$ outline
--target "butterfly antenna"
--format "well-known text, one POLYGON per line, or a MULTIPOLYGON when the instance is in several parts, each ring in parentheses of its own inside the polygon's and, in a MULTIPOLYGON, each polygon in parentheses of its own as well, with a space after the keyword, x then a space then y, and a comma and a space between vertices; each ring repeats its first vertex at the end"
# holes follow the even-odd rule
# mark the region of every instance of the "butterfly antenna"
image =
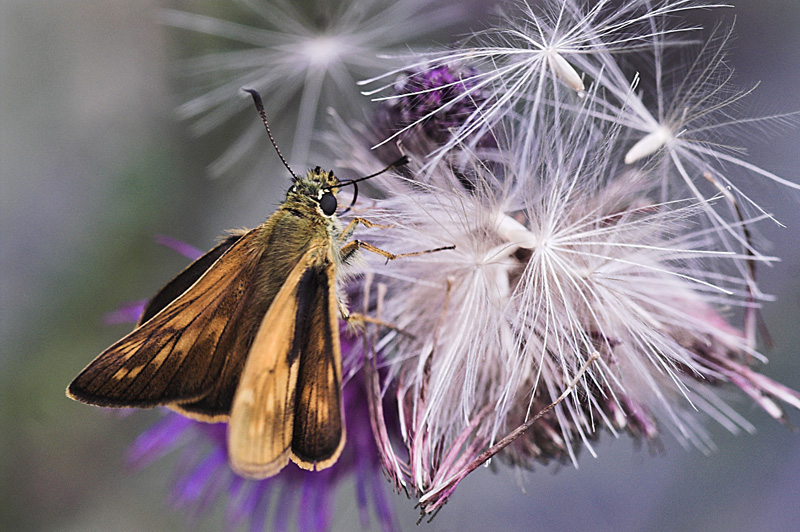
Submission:
POLYGON ((406 155, 404 155, 386 167, 379 171, 369 175, 355 179, 348 180, 340 182, 336 187, 341 187, 350 185, 378 176, 391 169, 400 167, 405 165, 409 163, 409 159, 406 155))
POLYGON ((256 90, 252 89, 243 88, 243 90, 251 95, 254 101, 257 110, 265 126, 268 136, 280 159, 292 176, 294 181, 297 181, 299 178, 293 171, 279 149, 270 130, 264 106, 260 95, 256 90))
POLYGON ((338 187, 353 185, 354 188, 354 192, 352 200, 349 206, 340 214, 344 214, 351 210, 357 199, 358 195, 358 187, 357 183, 377 176, 391 169, 403 166, 409 163, 409 158, 404 154, 403 156, 378 172, 359 178, 351 180, 347 180, 339 183, 338 187))

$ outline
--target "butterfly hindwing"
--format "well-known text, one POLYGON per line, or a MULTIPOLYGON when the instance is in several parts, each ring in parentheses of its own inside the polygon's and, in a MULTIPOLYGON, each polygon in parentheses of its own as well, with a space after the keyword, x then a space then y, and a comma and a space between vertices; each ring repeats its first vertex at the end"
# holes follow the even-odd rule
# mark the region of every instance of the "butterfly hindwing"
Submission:
MULTIPOLYGON (((198 400, 209 392, 217 382, 225 366, 246 357, 248 351, 236 352, 228 349, 237 344, 229 339, 253 334, 236 329, 252 321, 244 318, 248 311, 244 288, 255 277, 259 261, 259 251, 250 241, 257 236, 258 227, 243 236, 206 270, 193 285, 138 328, 103 352, 73 380, 66 393, 72 398, 99 406, 122 407, 147 407, 198 400)), ((196 416, 206 420, 213 416, 196 416)))
POLYGON ((303 325, 296 328, 293 348, 300 361, 297 380, 297 393, 295 401, 291 460, 302 468, 312 470, 325 469, 337 461, 346 439, 341 404, 341 360, 334 264, 328 256, 324 262, 305 272, 300 281, 299 292, 312 294, 305 301, 315 303, 304 310, 298 309, 297 323, 303 325))
POLYGON ((327 467, 335 461, 344 443, 344 433, 341 409, 341 370, 335 287, 332 264, 326 248, 315 248, 308 251, 290 273, 261 324, 248 357, 234 400, 228 428, 229 456, 233 469, 243 476, 261 478, 273 475, 282 469, 291 459, 306 469, 327 467), (310 437, 308 445, 297 440, 306 436, 310 437))

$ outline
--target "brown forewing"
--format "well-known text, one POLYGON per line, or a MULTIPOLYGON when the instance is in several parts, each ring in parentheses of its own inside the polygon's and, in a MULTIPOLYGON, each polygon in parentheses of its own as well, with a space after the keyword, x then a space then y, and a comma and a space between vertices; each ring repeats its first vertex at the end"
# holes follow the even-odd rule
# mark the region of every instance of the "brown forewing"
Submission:
MULTIPOLYGON (((145 323, 102 353, 79 374, 68 387, 67 393, 72 398, 95 405, 113 407, 148 407, 195 401, 210 393, 219 382, 226 367, 241 366, 249 348, 236 339, 253 337, 254 331, 241 330, 255 322, 245 317, 250 312, 246 288, 257 274, 260 252, 252 243, 261 228, 256 228, 243 236, 222 255, 192 286, 145 323)), ((229 402, 214 411, 195 413, 194 417, 207 420, 225 419, 229 402)))
POLYGON ((341 360, 334 264, 330 256, 326 256, 324 261, 306 271, 300 281, 300 291, 310 293, 305 301, 314 303, 304 309, 298 308, 297 317, 297 326, 293 343, 293 356, 300 359, 297 381, 297 395, 295 405, 291 460, 303 469, 320 470, 333 465, 341 453, 346 438, 341 401, 341 360))
POLYGON ((217 260, 244 235, 244 232, 237 232, 228 236, 212 249, 193 262, 160 290, 148 301, 136 326, 143 324, 181 295, 195 283, 217 260))

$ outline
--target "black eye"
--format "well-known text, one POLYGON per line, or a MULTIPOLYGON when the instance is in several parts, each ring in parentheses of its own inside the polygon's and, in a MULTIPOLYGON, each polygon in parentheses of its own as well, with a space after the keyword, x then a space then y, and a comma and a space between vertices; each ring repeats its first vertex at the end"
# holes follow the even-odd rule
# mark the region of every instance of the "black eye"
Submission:
POLYGON ((319 204, 322 211, 326 216, 330 216, 334 214, 337 208, 337 202, 336 198, 332 192, 328 191, 329 192, 325 192, 319 200, 319 204))

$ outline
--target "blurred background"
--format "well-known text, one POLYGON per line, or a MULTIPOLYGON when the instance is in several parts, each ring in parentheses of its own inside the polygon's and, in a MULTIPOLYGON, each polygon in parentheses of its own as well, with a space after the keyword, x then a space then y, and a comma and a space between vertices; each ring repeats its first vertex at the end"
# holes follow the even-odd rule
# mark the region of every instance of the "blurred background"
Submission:
MULTIPOLYGON (((127 471, 123 454, 136 435, 160 416, 156 411, 113 416, 65 398, 65 385, 95 356, 130 329, 127 325, 104 326, 103 315, 125 302, 150 295, 187 263, 185 259, 153 242, 156 234, 166 234, 206 249, 225 228, 257 225, 271 213, 285 192, 287 178, 263 138, 264 159, 238 161, 215 178, 209 170, 235 135, 253 121, 235 119, 201 138, 174 112, 194 90, 175 65, 195 47, 209 45, 202 36, 159 23, 160 10, 169 6, 247 23, 248 12, 226 0, 176 3, 148 0, 0 0, 0 378, 0 531, 55 530, 217 530, 224 527, 221 511, 194 521, 166 504, 175 457, 170 456, 141 471, 127 471)), ((404 496, 393 496, 402 530, 671 531, 800 531, 800 435, 776 423, 743 399, 734 403, 758 428, 757 434, 736 436, 710 425, 719 450, 708 457, 666 438, 661 454, 638 448, 627 438, 602 437, 596 459, 583 452, 578 471, 570 467, 538 467, 534 473, 481 469, 466 480, 434 522, 414 528, 418 513, 404 496)), ((732 9, 692 14, 710 28, 720 17, 737 25, 730 57, 739 87, 761 86, 745 103, 747 116, 800 110, 800 4, 795 0, 736 0, 732 9)), ((761 237, 783 261, 759 272, 763 290, 779 297, 762 312, 775 341, 764 374, 800 390, 800 212, 796 193, 765 182, 747 189, 787 227, 760 224, 761 237)), ((748 130, 741 137, 753 163, 795 181, 800 180, 800 129, 748 130)), ((342 488, 333 530, 351 530, 357 523, 352 487, 342 488)), ((276 138, 293 138, 299 98, 289 95, 283 112, 274 117, 276 138)), ((789 411, 789 419, 800 426, 800 412, 789 411)), ((439 33, 436 40, 447 43, 448 33, 439 33)))

